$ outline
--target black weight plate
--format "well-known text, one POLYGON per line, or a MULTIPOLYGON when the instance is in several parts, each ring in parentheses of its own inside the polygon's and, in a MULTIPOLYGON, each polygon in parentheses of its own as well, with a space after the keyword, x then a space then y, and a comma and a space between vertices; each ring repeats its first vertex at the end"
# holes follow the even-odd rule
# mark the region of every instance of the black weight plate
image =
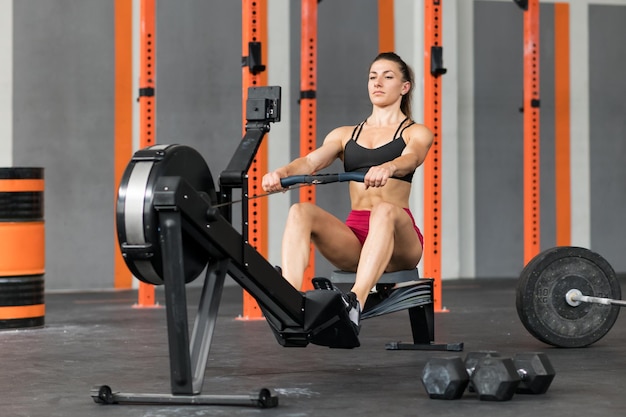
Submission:
POLYGON ((617 299, 621 299, 621 289, 615 273, 610 264, 598 254, 587 249, 578 247, 555 247, 547 250, 539 254, 528 263, 521 273, 517 288, 516 301, 517 312, 525 328, 535 337, 545 343, 560 347, 582 347, 591 345, 602 338, 611 328, 615 322, 619 313, 619 307, 587 303, 581 303, 578 307, 569 306, 564 295, 571 289, 579 289, 584 295, 617 299))
MULTIPOLYGON (((182 145, 155 145, 136 152, 125 170, 118 192, 116 219, 118 240, 127 265, 133 274, 143 282, 156 285, 163 284, 162 259, 158 234, 158 217, 153 205, 153 195, 157 180, 163 176, 178 176, 184 178, 196 191, 205 193, 212 204, 216 204, 217 198, 211 173, 202 156, 192 148, 182 145), (128 245, 134 246, 135 250, 130 250, 128 245), (145 246, 146 250, 140 249, 145 246)), ((185 270, 185 282, 190 282, 198 277, 207 264, 207 258, 202 249, 183 232, 183 259, 185 270)))

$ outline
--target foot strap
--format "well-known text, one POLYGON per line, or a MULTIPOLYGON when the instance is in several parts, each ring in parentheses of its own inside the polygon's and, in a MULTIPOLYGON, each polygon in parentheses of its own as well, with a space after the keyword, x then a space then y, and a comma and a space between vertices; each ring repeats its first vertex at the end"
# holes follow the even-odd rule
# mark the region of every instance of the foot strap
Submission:
POLYGON ((401 283, 389 289, 370 294, 366 303, 364 310, 361 315, 361 319, 366 319, 407 309, 414 307, 432 303, 432 295, 429 284, 425 284, 420 281, 411 281, 413 282, 401 283))

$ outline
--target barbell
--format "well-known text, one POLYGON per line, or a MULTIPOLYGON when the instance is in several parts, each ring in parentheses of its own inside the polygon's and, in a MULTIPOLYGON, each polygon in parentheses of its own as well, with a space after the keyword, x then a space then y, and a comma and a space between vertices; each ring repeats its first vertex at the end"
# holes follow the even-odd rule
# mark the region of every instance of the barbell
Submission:
POLYGON ((559 347, 583 347, 591 345, 605 336, 615 323, 621 306, 626 306, 626 301, 621 300, 621 289, 616 273, 607 260, 597 253, 585 248, 565 246, 547 249, 533 258, 524 268, 519 279, 516 292, 516 305, 519 318, 529 333, 544 343, 559 347))

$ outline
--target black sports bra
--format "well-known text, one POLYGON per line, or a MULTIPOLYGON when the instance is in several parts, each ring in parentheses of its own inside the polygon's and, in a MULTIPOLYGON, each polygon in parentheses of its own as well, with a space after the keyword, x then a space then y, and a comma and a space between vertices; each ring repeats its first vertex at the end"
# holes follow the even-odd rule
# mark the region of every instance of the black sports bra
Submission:
MULTIPOLYGON (((367 172, 372 166, 376 166, 392 160, 400 156, 406 146, 402 136, 404 130, 415 123, 412 121, 404 127, 401 126, 408 120, 408 116, 400 124, 394 135, 392 140, 384 145, 373 149, 363 147, 356 142, 362 130, 365 120, 356 126, 349 141, 346 144, 344 151, 344 168, 345 172, 367 172)), ((394 178, 411 183, 414 173, 412 172, 402 177, 394 177, 394 178)))

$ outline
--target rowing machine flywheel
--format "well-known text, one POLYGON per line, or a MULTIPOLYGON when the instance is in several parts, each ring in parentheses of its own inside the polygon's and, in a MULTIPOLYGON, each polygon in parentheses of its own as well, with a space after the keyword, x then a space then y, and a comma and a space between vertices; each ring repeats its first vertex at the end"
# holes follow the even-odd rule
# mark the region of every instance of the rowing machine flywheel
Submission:
MULTIPOLYGON (((159 241, 159 227, 158 214, 153 205, 154 187, 161 176, 177 176, 183 178, 197 191, 203 194, 212 204, 216 204, 217 197, 211 173, 203 157, 193 148, 182 145, 155 145, 136 152, 124 172, 118 192, 116 213, 118 241, 125 261, 131 272, 140 280, 147 283, 157 285, 163 284, 162 259, 159 241)), ((190 282, 197 278, 207 265, 208 258, 201 248, 188 236, 183 233, 183 248, 185 271, 185 282, 190 282)))

